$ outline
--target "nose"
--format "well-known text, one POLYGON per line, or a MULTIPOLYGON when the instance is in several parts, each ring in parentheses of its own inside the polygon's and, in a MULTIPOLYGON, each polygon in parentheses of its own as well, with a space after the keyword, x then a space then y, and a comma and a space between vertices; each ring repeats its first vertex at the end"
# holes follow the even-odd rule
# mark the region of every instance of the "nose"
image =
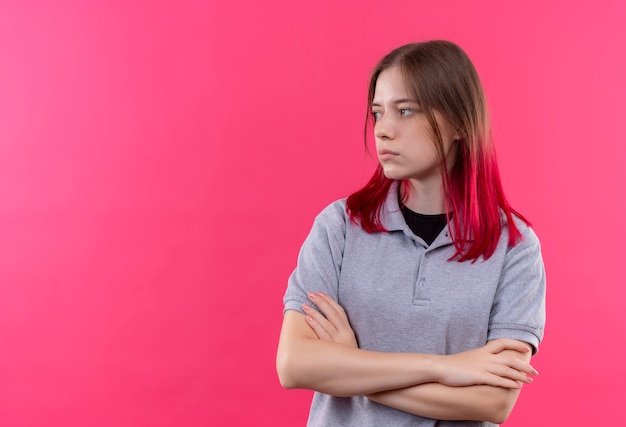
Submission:
POLYGON ((392 123, 389 117, 385 113, 375 122, 374 129, 374 134, 376 138, 381 139, 393 139, 395 135, 395 131, 392 123))

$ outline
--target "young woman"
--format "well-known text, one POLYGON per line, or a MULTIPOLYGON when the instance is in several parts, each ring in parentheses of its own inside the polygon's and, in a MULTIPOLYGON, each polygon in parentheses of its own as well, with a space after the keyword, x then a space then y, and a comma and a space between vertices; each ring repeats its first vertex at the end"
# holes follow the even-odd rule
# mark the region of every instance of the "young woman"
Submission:
POLYGON ((308 426, 486 426, 503 422, 512 410, 523 384, 531 383, 537 373, 529 363, 542 338, 545 318, 545 274, 538 240, 527 221, 508 204, 501 186, 483 92, 476 71, 465 53, 451 42, 433 41, 402 46, 388 54, 374 69, 369 86, 369 106, 375 139, 379 166, 365 188, 330 205, 319 214, 301 250, 296 268, 290 278, 284 299, 285 311, 277 357, 278 376, 283 387, 315 390, 308 426))

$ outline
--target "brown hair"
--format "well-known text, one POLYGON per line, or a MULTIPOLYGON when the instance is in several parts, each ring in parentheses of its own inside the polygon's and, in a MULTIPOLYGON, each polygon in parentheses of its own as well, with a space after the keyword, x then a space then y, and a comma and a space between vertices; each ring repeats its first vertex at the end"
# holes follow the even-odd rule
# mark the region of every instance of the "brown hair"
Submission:
MULTIPOLYGON (((442 173, 449 227, 459 261, 475 260, 482 255, 488 259, 495 249, 502 229, 500 210, 507 216, 509 231, 509 245, 513 246, 521 235, 513 220, 513 214, 528 222, 508 204, 502 188, 491 133, 485 97, 478 75, 470 59, 460 47, 448 41, 436 40, 405 45, 393 50, 378 63, 372 72, 368 93, 368 113, 366 121, 366 138, 372 122, 370 113, 378 78, 382 71, 397 66, 405 80, 405 85, 420 105, 433 131, 434 141, 441 160, 442 173), (443 139, 434 112, 441 114, 450 124, 458 135, 456 160, 450 171, 445 168, 443 139)), ((380 222, 380 212, 392 181, 386 178, 380 165, 366 186, 348 198, 347 208, 353 222, 358 222, 368 232, 385 231, 380 222)))
MULTIPOLYGON (((438 111, 452 126, 463 142, 459 148, 463 151, 474 151, 479 148, 474 146, 479 143, 491 143, 488 112, 480 79, 470 59, 460 47, 448 41, 436 40, 405 45, 394 50, 385 56, 373 70, 370 80, 368 94, 368 109, 370 108, 374 97, 377 79, 382 71, 395 66, 400 70, 405 79, 405 84, 422 108, 434 133, 437 148, 442 160, 444 155, 443 144, 440 130, 433 111, 438 111)), ((369 126, 370 117, 369 109, 365 126, 369 126)))

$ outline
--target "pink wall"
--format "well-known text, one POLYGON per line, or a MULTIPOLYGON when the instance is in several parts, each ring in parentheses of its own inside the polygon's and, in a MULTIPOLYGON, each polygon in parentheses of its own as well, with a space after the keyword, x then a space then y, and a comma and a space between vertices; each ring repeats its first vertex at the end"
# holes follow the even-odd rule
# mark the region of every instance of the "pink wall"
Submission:
POLYGON ((2 3, 0 17, 0 426, 120 426, 303 425, 310 393, 281 390, 275 375, 274 360, 285 283, 314 215, 329 202, 360 187, 373 167, 363 156, 361 135, 368 71, 382 54, 403 42, 444 37, 464 46, 480 71, 491 104, 504 179, 512 203, 532 220, 543 244, 549 282, 549 315, 545 342, 534 362, 542 375, 525 389, 507 426, 611 425, 623 398, 625 329, 623 259, 626 151, 623 131, 626 108, 626 7, 619 1, 556 2, 531 0, 514 6, 506 2, 337 2, 333 1, 207 2, 189 0, 146 2, 29 0, 2 3))

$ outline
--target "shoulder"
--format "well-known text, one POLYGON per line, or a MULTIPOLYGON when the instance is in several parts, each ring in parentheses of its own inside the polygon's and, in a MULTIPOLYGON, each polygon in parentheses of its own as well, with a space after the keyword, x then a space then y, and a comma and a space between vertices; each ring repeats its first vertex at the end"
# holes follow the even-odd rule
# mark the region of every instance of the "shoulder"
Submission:
MULTIPOLYGON (((512 214, 513 222, 514 226, 519 233, 519 238, 514 247, 509 249, 521 249, 525 248, 528 249, 533 248, 540 252, 540 243, 539 238, 530 224, 516 214, 512 214)), ((505 214, 502 212, 502 223, 503 221, 502 237, 504 242, 508 242, 510 230, 510 226, 505 214)))
POLYGON ((525 219, 518 216, 512 213, 513 222, 514 226, 517 231, 515 242, 510 241, 511 227, 504 214, 502 233, 498 245, 502 247, 504 254, 507 263, 516 263, 521 260, 526 260, 526 262, 533 262, 541 260, 541 244, 537 235, 532 227, 525 219))
POLYGON ((328 226, 335 227, 341 227, 343 223, 343 228, 345 228, 345 224, 348 217, 346 209, 346 198, 342 198, 331 203, 324 208, 315 218, 315 222, 320 222, 328 226))
POLYGON ((346 198, 335 201, 326 206, 315 218, 308 239, 328 241, 328 240, 343 241, 346 233, 346 225, 349 220, 346 210, 346 198))

